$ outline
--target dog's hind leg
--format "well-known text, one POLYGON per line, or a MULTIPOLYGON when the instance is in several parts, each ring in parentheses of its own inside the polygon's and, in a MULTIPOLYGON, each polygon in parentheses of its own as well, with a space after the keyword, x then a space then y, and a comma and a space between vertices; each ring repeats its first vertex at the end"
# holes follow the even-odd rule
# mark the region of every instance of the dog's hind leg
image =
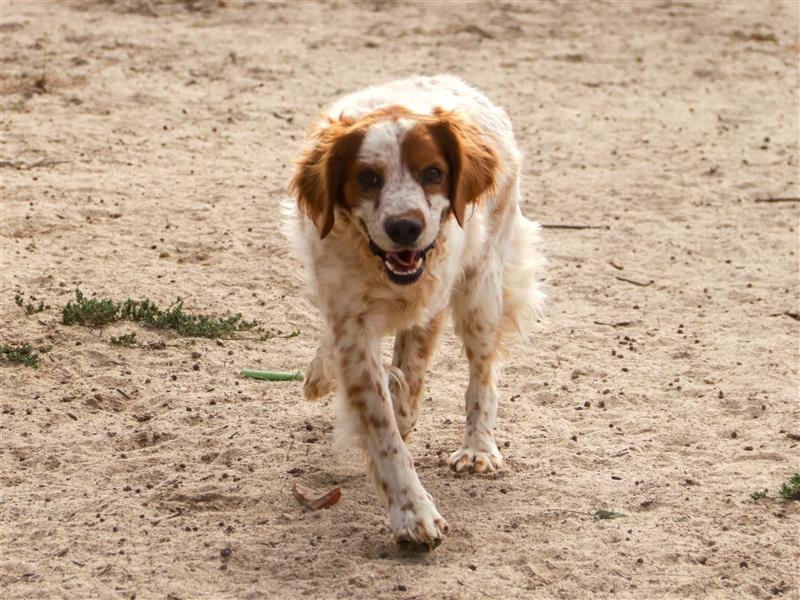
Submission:
POLYGON ((336 384, 335 367, 333 353, 333 347, 330 334, 326 331, 321 338, 320 345, 305 374, 303 389, 304 395, 307 400, 314 400, 323 397, 336 390, 336 384))
POLYGON ((414 327, 398 332, 395 339, 392 367, 389 371, 389 381, 395 415, 399 431, 405 441, 416 422, 420 411, 420 402, 424 387, 427 367, 441 331, 444 319, 444 310, 433 317, 427 324, 414 327))

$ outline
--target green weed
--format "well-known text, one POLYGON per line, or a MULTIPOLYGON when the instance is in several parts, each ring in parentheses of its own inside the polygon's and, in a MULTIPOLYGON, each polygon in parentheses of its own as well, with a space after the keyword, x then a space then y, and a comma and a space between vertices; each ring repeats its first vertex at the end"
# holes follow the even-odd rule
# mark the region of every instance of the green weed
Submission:
MULTIPOLYGON (((39 356, 34 348, 26 343, 14 346, 12 345, 0 345, 0 353, 8 360, 12 362, 20 363, 32 368, 38 368, 39 364, 39 356)), ((47 352, 50 348, 40 348, 40 352, 47 352)))
MULTIPOLYGON (((23 309, 27 316, 30 316, 37 313, 43 312, 46 308, 44 301, 40 298, 37 306, 30 302, 26 303, 21 294, 16 294, 14 299, 16 304, 23 309)), ((30 299, 34 301, 37 299, 31 295, 30 299)))
POLYGON ((132 347, 136 345, 136 332, 131 332, 126 334, 122 334, 118 336, 111 336, 110 341, 111 345, 128 347, 132 347))
POLYGON ((800 500, 800 473, 796 473, 791 478, 788 483, 784 483, 779 491, 780 495, 786 500, 800 500))
POLYGON ((750 497, 754 502, 762 499, 766 497, 767 495, 766 489, 761 491, 755 491, 750 494, 750 497))
POLYGON ((81 325, 96 328, 101 328, 109 324, 119 320, 119 308, 112 300, 108 299, 99 300, 90 298, 85 298, 83 294, 80 290, 76 290, 75 295, 75 300, 70 300, 62 310, 62 323, 66 325, 81 325))
POLYGON ((83 325, 94 328, 100 328, 111 323, 122 320, 137 322, 155 329, 171 329, 184 336, 191 337, 218 338, 232 335, 234 332, 252 329, 257 326, 257 321, 245 321, 239 313, 229 317, 221 318, 183 312, 183 300, 179 298, 165 310, 160 309, 155 303, 148 299, 136 300, 128 299, 121 303, 116 303, 110 299, 98 299, 86 298, 80 290, 76 290, 74 301, 70 300, 62 312, 62 322, 66 325, 83 325))

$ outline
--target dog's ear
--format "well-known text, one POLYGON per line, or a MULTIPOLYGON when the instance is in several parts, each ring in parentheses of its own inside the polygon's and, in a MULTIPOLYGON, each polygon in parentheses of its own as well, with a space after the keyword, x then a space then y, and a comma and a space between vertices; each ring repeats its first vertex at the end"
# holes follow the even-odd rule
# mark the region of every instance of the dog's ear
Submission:
POLYGON ((333 227, 334 221, 334 207, 345 205, 343 187, 350 163, 355 159, 363 137, 363 133, 350 127, 353 123, 345 120, 331 121, 313 134, 314 145, 304 152, 299 159, 296 170, 290 185, 290 191, 296 194, 299 206, 315 224, 322 238, 326 237, 333 227))
POLYGON ((474 202, 493 189, 499 162, 496 152, 484 139, 477 127, 466 118, 456 112, 434 111, 435 120, 430 127, 433 135, 448 160, 450 171, 450 195, 451 207, 457 221, 463 227, 467 204, 474 202))

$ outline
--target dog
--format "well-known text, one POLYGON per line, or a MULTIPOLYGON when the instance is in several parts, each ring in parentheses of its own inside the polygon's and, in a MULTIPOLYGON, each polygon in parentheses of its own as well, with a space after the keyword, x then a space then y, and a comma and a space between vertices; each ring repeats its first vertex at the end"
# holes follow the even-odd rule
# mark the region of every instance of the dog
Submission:
POLYGON ((355 436, 366 453, 368 470, 387 509, 395 540, 434 547, 442 541, 449 527, 420 481, 405 442, 419 415, 427 367, 448 313, 452 313, 454 329, 462 341, 469 367, 469 382, 465 393, 466 423, 463 444, 450 458, 450 466, 457 472, 491 473, 503 465, 494 435, 498 397, 496 386, 498 364, 512 339, 526 333, 542 314, 546 298, 541 281, 546 261, 540 250, 539 226, 521 213, 521 158, 507 114, 482 93, 455 76, 441 75, 403 79, 350 94, 332 103, 310 135, 310 142, 299 158, 290 186, 290 234, 304 263, 311 295, 325 319, 319 347, 306 373, 303 395, 312 400, 337 390, 336 436, 355 436), (395 334, 392 365, 381 363, 380 339, 395 334))

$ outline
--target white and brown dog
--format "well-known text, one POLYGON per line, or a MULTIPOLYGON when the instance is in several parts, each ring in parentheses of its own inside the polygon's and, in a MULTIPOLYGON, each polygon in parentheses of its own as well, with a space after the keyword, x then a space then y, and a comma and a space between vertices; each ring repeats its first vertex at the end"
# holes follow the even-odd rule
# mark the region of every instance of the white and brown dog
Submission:
POLYGON ((452 311, 455 330, 462 340, 469 364, 469 383, 465 394, 466 428, 463 444, 449 459, 455 471, 492 472, 502 464, 493 433, 497 408, 496 369, 507 343, 539 317, 545 301, 539 280, 545 261, 539 250, 539 226, 523 217, 520 208, 520 156, 507 114, 478 91, 452 75, 404 79, 343 97, 327 109, 299 163, 290 187, 298 202, 290 208, 292 237, 305 261, 312 294, 325 318, 325 327, 319 348, 307 372, 304 390, 307 399, 317 398, 338 389, 337 434, 356 435, 367 454, 369 469, 388 511, 396 540, 437 546, 448 527, 420 482, 404 440, 417 421, 428 363, 448 311, 452 311), (395 334, 393 365, 383 366, 379 341, 386 335, 395 334))

